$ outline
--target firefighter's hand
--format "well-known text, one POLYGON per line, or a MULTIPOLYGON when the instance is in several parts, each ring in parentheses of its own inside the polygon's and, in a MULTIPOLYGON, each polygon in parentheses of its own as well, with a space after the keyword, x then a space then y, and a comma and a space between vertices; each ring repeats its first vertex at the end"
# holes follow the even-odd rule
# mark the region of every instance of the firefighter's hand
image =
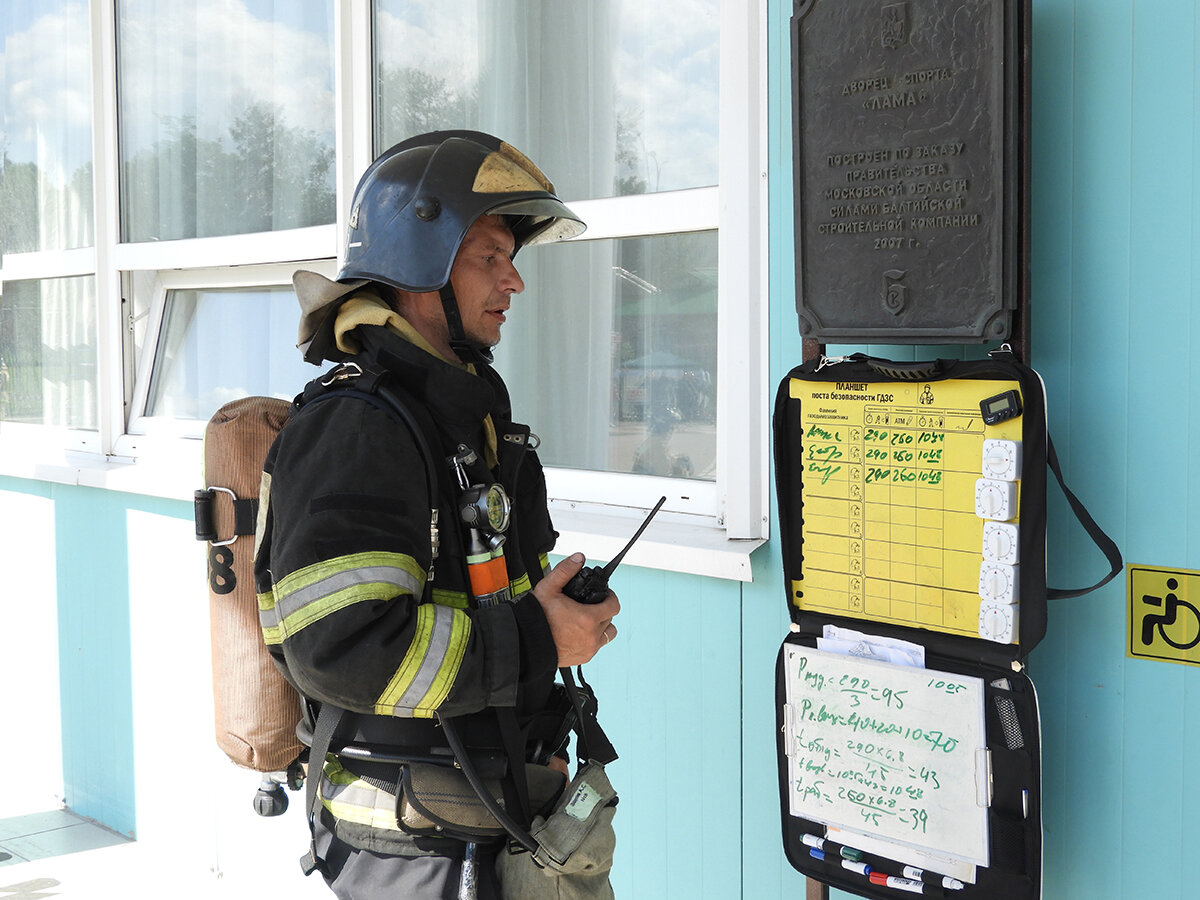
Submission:
POLYGON ((611 619, 620 612, 620 604, 615 594, 610 591, 603 602, 596 604, 579 603, 562 593, 563 588, 583 567, 585 560, 583 554, 576 553, 559 563, 534 587, 533 594, 541 606, 551 630, 558 653, 559 668, 584 664, 616 636, 617 630, 611 619))

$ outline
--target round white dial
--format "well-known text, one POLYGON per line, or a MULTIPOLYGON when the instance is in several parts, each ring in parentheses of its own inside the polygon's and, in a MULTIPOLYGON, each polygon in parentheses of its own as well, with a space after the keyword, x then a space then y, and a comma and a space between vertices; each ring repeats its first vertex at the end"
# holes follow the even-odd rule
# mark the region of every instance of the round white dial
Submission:
POLYGON ((988 520, 984 523, 982 549, 984 558, 991 561, 1014 566, 1018 561, 1018 526, 1015 524, 988 520))
POLYGON ((1010 643, 1014 641, 1018 622, 1018 607, 1011 605, 997 604, 985 602, 981 605, 979 617, 979 637, 1002 643, 1010 643))
POLYGON ((982 452, 982 474, 989 478, 1011 481, 1019 480, 1020 472, 1021 443, 1017 441, 998 439, 984 440, 982 452))
POLYGON ((983 600, 1001 603, 1012 603, 1017 602, 1017 567, 986 561, 980 567, 978 594, 983 600))
POLYGON ((1003 521, 1015 518, 1016 512, 1016 483, 991 479, 978 479, 976 483, 975 505, 976 515, 982 518, 1003 521))

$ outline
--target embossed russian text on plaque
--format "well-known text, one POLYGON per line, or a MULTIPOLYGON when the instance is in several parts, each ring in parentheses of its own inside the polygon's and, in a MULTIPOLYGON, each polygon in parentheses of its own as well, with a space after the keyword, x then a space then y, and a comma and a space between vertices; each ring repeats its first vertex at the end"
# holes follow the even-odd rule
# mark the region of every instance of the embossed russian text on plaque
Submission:
POLYGON ((826 342, 971 343, 1006 339, 1025 290, 1027 158, 1027 14, 1024 0, 800 0, 792 18, 796 273, 797 311, 801 336, 826 342))

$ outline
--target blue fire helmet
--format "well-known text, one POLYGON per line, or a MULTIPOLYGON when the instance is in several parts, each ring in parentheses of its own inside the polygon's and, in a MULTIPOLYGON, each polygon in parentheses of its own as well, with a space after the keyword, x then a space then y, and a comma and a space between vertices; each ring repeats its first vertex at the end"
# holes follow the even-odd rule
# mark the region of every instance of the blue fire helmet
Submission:
POLYGON ((553 185, 531 161, 512 146, 491 135, 473 131, 442 131, 415 136, 390 148, 371 165, 359 181, 350 211, 345 262, 337 277, 340 282, 367 280, 383 282, 407 291, 420 292, 439 290, 446 286, 460 244, 474 221, 484 214, 502 215, 513 233, 517 249, 525 245, 553 242, 582 233, 585 224, 556 197, 553 185))

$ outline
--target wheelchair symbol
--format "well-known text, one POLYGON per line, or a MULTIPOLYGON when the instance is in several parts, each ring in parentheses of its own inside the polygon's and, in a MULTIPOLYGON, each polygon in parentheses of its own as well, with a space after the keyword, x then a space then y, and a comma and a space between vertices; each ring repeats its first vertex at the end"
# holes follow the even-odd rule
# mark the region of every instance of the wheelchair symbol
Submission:
POLYGON ((1178 579, 1170 578, 1167 582, 1167 588, 1173 592, 1166 595, 1164 604, 1164 598, 1148 595, 1142 595, 1142 602, 1151 606, 1162 607, 1164 611, 1160 614, 1148 613, 1144 616, 1142 626, 1142 644, 1148 646, 1152 643, 1155 627, 1163 641, 1178 650, 1188 650, 1200 643, 1200 610, 1188 601, 1180 600, 1174 592, 1179 586, 1178 579), (1184 642, 1176 641, 1166 633, 1166 627, 1175 624, 1178 619, 1181 606, 1189 611, 1194 622, 1195 635, 1190 641, 1184 642))

